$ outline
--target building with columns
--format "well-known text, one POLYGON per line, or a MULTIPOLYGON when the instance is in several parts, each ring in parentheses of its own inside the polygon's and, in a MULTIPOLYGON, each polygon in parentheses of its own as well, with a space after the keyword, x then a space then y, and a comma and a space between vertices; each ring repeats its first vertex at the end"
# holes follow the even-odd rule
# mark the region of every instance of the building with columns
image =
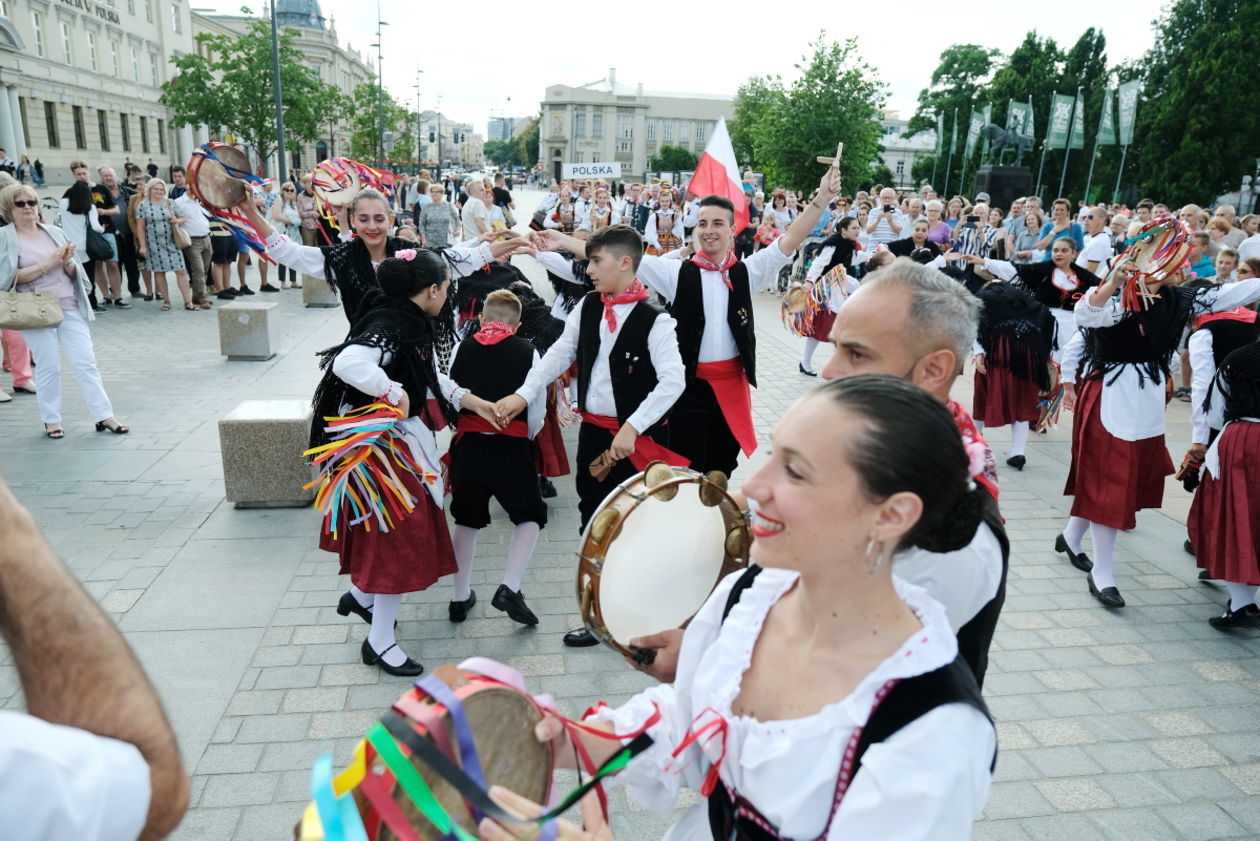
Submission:
POLYGON ((665 145, 682 147, 700 156, 719 117, 733 117, 733 98, 728 96, 682 93, 645 92, 641 83, 633 88, 617 82, 615 69, 610 69, 606 78, 581 86, 552 85, 548 87, 542 104, 542 123, 540 127, 540 161, 555 178, 559 178, 562 163, 621 162, 623 178, 642 179, 648 168, 648 161, 665 145))

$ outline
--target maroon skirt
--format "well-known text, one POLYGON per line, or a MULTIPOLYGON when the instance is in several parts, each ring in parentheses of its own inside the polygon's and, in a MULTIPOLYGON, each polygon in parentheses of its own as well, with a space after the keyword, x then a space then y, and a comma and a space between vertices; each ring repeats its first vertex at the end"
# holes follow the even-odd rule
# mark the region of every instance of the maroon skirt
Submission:
POLYGON ((1213 477, 1203 473, 1202 481, 1194 497, 1188 520, 1188 528, 1198 566, 1209 571, 1213 579, 1260 586, 1260 492, 1260 422, 1236 422, 1229 424, 1221 434, 1218 447, 1220 477, 1213 477))
POLYGON ((1037 405, 1040 398, 1040 387, 1035 383, 1018 378, 1007 368, 993 364, 998 360, 991 360, 985 375, 977 371, 974 376, 973 399, 973 418, 984 423, 986 427, 1002 427, 1018 421, 1033 423, 1038 420, 1040 413, 1037 405))
POLYGON ((1124 530, 1135 529, 1137 510, 1162 507, 1164 479, 1175 471, 1163 435, 1132 441, 1119 440, 1108 432, 1101 421, 1101 382, 1095 378, 1085 381, 1079 389, 1074 413, 1070 468, 1063 494, 1074 497, 1070 513, 1098 524, 1124 530))
POLYGON ((820 308, 810 324, 810 331, 807 337, 815 339, 821 342, 825 342, 829 341, 831 332, 836 318, 836 314, 824 308, 820 308))
POLYGON ((349 574, 354 585, 364 592, 376 594, 397 594, 425 590, 446 575, 453 574, 457 569, 446 515, 420 481, 408 474, 402 480, 417 500, 413 511, 405 516, 390 532, 383 533, 374 525, 370 532, 361 524, 342 529, 339 538, 321 532, 319 548, 339 554, 341 574, 349 574))

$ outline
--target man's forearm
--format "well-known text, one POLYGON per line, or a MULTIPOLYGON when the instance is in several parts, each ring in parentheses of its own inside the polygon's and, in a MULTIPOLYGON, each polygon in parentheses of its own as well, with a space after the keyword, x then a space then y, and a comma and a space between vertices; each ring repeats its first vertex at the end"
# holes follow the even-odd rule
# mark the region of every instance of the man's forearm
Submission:
POLYGON ((150 766, 152 795, 143 839, 160 838, 171 831, 187 809, 190 786, 182 765, 177 742, 161 705, 139 662, 117 629, 42 538, 32 517, 0 482, 0 532, 6 536, 0 544, 0 634, 8 644, 21 681, 28 711, 41 719, 134 744, 150 766))
POLYGON ((816 225, 825 207, 818 206, 815 202, 811 202, 797 217, 789 227, 782 238, 784 242, 781 249, 786 253, 795 252, 816 225))

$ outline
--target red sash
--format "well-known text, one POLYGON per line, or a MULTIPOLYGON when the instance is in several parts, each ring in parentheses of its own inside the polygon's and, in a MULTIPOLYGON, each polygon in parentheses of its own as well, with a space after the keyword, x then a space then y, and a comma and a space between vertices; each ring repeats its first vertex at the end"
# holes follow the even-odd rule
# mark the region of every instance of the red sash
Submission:
POLYGON ((753 423, 750 386, 740 357, 714 362, 701 362, 697 365, 696 376, 709 384, 713 390, 719 406, 733 435, 746 456, 750 456, 756 449, 757 439, 753 423))
MULTIPOLYGON (((629 457, 632 465, 642 472, 651 461, 662 461, 672 466, 685 467, 690 466, 690 461, 684 457, 659 444, 645 434, 640 433, 637 437, 634 450, 629 457)), ((597 415, 582 410, 581 415, 584 422, 608 431, 614 435, 620 430, 621 424, 613 417, 597 415)))
POLYGON ((1195 324, 1196 329, 1210 322, 1220 320, 1233 320, 1248 323, 1255 323, 1257 320, 1257 313, 1245 307, 1239 307, 1234 309, 1221 312, 1209 313, 1198 318, 1195 324))

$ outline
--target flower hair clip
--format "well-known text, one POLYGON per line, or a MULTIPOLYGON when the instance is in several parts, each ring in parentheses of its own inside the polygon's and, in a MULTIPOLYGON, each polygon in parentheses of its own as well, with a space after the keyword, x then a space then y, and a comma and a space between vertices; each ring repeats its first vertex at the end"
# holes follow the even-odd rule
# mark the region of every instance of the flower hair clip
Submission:
POLYGON ((404 249, 396 252, 394 256, 399 259, 402 259, 409 262, 415 259, 417 253, 415 249, 404 249))

